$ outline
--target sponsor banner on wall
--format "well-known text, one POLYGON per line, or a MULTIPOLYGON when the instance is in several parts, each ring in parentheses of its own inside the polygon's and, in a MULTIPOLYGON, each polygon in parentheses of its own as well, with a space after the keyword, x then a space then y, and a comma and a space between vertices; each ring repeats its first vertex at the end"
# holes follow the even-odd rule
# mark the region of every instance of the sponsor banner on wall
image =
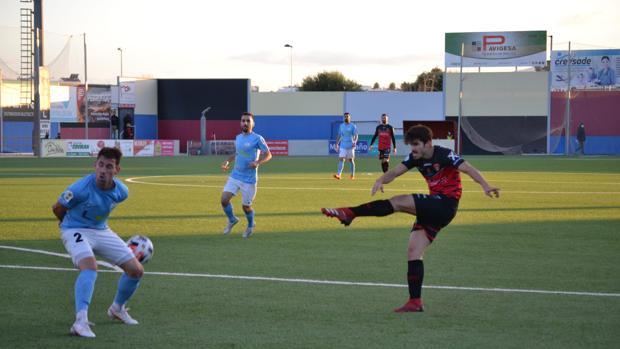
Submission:
POLYGON ((120 108, 135 108, 135 82, 120 82, 120 108))
POLYGON ((123 156, 129 157, 133 157, 134 156, 133 151, 133 140, 116 140, 116 147, 120 149, 123 154, 123 156))
POLYGON ((41 146, 42 157, 66 157, 67 147, 66 141, 60 140, 48 140, 44 142, 42 148, 41 146))
POLYGON ((559 91, 566 90, 570 84, 571 89, 609 89, 620 88, 620 49, 608 49, 604 50, 581 50, 571 51, 570 57, 567 51, 553 51, 551 55, 551 66, 552 80, 551 87, 553 91, 559 91), (569 64, 570 66, 570 80, 569 77, 569 64))
POLYGON ((288 140, 273 140, 269 141, 266 141, 272 155, 277 155, 288 156, 288 140))
POLYGON ((155 140, 154 151, 154 156, 174 156, 174 141, 172 140, 155 140))
POLYGON ((133 150, 134 156, 154 156, 154 141, 152 140, 134 140, 133 143, 133 150))
POLYGON ((546 43, 547 35, 546 31, 518 31, 514 32, 485 32, 445 33, 445 67, 459 67, 461 63, 461 45, 464 44, 463 67, 487 67, 510 66, 529 66, 544 67, 546 63, 546 43))
POLYGON ((91 144, 93 143, 89 140, 66 140, 66 157, 84 157, 91 156, 91 144))
MULTIPOLYGON (((356 145, 355 153, 358 154, 367 154, 369 149, 367 141, 358 141, 356 145)), ((328 145, 329 149, 329 153, 330 155, 335 154, 339 154, 339 153, 336 149, 336 141, 334 140, 330 140, 328 145)))
POLYGON ((50 111, 51 117, 51 121, 56 122, 78 122, 77 103, 77 93, 78 87, 72 86, 67 88, 69 93, 68 100, 62 101, 52 102, 50 111))
POLYGON ((103 147, 112 147, 120 149, 124 157, 141 156, 175 156, 175 148, 178 148, 178 141, 172 140, 118 140, 110 139, 88 140, 70 140, 42 139, 42 157, 95 157, 103 147))
POLYGON ((102 121, 109 121, 111 110, 111 90, 109 85, 101 86, 95 86, 91 85, 88 89, 87 97, 88 101, 88 110, 89 122, 102 121))

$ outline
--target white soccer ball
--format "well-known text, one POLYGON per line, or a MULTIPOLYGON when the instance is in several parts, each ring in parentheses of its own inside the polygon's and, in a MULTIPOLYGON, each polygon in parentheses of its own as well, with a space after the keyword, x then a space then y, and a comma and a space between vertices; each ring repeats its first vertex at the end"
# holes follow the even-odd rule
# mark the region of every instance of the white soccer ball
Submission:
POLYGON ((149 238, 145 236, 141 235, 136 235, 128 239, 127 242, 128 247, 133 251, 134 255, 139 262, 143 264, 147 263, 152 257, 154 253, 154 248, 153 244, 149 238))

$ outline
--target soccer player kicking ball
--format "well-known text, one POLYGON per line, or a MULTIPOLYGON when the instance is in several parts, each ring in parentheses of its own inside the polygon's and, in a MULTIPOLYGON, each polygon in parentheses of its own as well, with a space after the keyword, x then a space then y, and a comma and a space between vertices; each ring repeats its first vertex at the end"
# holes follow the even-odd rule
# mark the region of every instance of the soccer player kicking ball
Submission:
POLYGON ((88 320, 88 308, 91 302, 97 275, 97 264, 95 254, 122 268, 124 272, 119 279, 116 295, 107 313, 110 318, 119 320, 128 325, 135 325, 139 323, 129 315, 125 305, 137 289, 144 271, 143 267, 123 240, 107 226, 107 219, 112 210, 128 197, 128 188, 119 180, 114 177, 120 172, 121 151, 115 148, 104 147, 99 151, 95 164, 95 172, 82 178, 69 186, 61 195, 52 208, 54 214, 60 221, 61 238, 75 265, 80 271, 75 283, 75 297, 76 319, 70 330, 71 334, 82 337, 95 337, 88 320))
POLYGON ((417 125, 409 129, 404 140, 411 148, 411 152, 405 160, 395 168, 382 175, 373 185, 371 196, 381 189, 383 193, 383 186, 414 167, 423 175, 429 187, 430 194, 412 194, 398 195, 386 200, 379 200, 366 203, 356 207, 334 208, 321 208, 323 215, 337 218, 347 227, 356 217, 367 216, 386 216, 396 212, 404 212, 417 216, 411 232, 408 245, 408 267, 407 278, 410 298, 406 304, 394 310, 396 312, 420 312, 424 310, 421 293, 424 274, 423 253, 436 237, 438 232, 455 217, 462 192, 461 180, 459 171, 467 174, 475 181, 481 185, 486 195, 499 198, 499 188, 490 185, 480 172, 449 149, 432 145, 432 131, 427 126, 417 125))

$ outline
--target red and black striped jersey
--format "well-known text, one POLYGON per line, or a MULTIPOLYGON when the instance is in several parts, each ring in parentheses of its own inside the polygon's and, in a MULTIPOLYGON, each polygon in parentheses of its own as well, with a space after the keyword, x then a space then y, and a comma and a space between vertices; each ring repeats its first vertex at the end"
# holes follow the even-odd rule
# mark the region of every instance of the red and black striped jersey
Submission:
POLYGON ((460 199, 462 192, 462 187, 460 175, 458 168, 465 160, 461 158, 450 149, 438 146, 434 146, 433 154, 430 159, 414 159, 411 153, 408 156, 402 163, 409 169, 416 167, 423 176, 428 184, 431 195, 439 194, 456 199, 460 199))
POLYGON ((377 126, 370 144, 371 147, 377 137, 379 138, 378 149, 383 150, 390 148, 393 143, 395 147, 395 140, 393 128, 390 124, 381 124, 377 126))

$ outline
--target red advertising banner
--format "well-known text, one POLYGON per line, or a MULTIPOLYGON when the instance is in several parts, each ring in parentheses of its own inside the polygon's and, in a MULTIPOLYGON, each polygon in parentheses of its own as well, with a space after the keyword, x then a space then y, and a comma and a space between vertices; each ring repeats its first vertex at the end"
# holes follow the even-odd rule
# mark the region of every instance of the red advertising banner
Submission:
POLYGON ((266 141, 267 144, 270 150, 272 155, 277 155, 288 156, 288 140, 273 140, 269 141, 266 141))

